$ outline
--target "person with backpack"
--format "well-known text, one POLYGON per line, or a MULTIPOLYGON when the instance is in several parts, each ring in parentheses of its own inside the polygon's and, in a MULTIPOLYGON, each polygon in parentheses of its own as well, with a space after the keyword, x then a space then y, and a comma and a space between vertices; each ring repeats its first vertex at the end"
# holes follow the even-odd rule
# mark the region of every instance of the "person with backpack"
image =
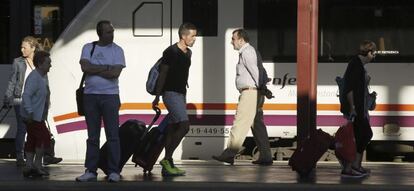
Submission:
POLYGON ((369 115, 368 111, 370 107, 368 103, 368 99, 369 93, 368 88, 370 77, 365 67, 369 63, 375 58, 376 45, 374 42, 366 40, 360 44, 358 55, 352 58, 348 64, 344 77, 344 97, 345 95, 348 106, 349 113, 345 114, 351 121, 353 118, 354 133, 357 151, 355 160, 351 162, 343 162, 343 169, 341 173, 341 177, 349 177, 360 178, 369 175, 370 171, 368 169, 361 167, 363 156, 363 154, 373 135, 369 120, 369 115))
POLYGON ((196 27, 190 23, 184 23, 179 28, 179 42, 175 43, 164 50, 161 64, 159 66, 159 74, 156 85, 155 92, 155 98, 151 105, 155 109, 159 103, 159 97, 162 96, 163 101, 168 111, 169 121, 169 125, 165 131, 166 136, 165 145, 165 157, 160 161, 163 176, 176 176, 185 175, 185 171, 176 167, 173 161, 173 153, 189 130, 190 124, 186 108, 186 87, 189 74, 189 70, 191 63, 191 58, 192 52, 189 48, 195 43, 197 31, 196 27))
POLYGON ((259 53, 254 47, 249 44, 249 39, 247 31, 243 29, 235 29, 232 34, 232 39, 231 43, 235 50, 239 51, 239 60, 236 67, 237 71, 236 80, 236 89, 240 92, 239 101, 234 121, 230 133, 229 141, 226 149, 219 156, 212 156, 212 158, 218 161, 233 164, 235 156, 240 150, 250 128, 251 128, 255 141, 259 151, 259 158, 251 163, 261 165, 271 165, 273 162, 266 127, 263 121, 263 110, 264 98, 265 96, 269 98, 273 97, 270 91, 266 89, 266 84, 268 81, 267 74, 263 67, 261 58, 259 53))

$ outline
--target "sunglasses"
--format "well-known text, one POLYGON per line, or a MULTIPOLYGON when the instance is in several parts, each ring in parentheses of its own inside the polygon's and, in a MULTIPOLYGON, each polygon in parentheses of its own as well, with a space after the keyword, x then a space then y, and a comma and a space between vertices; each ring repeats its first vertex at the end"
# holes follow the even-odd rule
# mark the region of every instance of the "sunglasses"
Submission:
POLYGON ((377 51, 372 50, 368 51, 371 52, 372 56, 374 56, 374 58, 377 54, 377 51))

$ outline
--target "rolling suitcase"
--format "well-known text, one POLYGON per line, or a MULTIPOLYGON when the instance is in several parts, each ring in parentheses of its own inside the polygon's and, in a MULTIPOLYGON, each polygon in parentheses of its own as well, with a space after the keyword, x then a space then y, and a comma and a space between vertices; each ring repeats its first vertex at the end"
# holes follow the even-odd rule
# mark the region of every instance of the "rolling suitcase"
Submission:
MULTIPOLYGON (((129 159, 138 145, 141 137, 145 131, 146 126, 143 122, 136 120, 128 120, 122 124, 119 129, 120 145, 121 151, 121 155, 119 163, 119 172, 121 172, 124 165, 129 159)), ((104 173, 108 175, 108 147, 107 143, 104 143, 100 150, 98 166, 104 173)))
POLYGON ((356 156, 356 144, 354 134, 353 125, 352 121, 348 121, 347 124, 344 125, 339 128, 335 134, 335 154, 338 159, 343 161, 350 162, 354 161, 356 156))
POLYGON ((160 126, 151 128, 151 124, 147 129, 148 133, 146 133, 143 137, 139 147, 135 150, 132 160, 132 162, 136 163, 135 167, 138 165, 143 168, 144 174, 148 172, 150 173, 153 167, 162 151, 165 146, 165 136, 164 131, 168 124, 168 114, 159 125, 160 126))
POLYGON ((301 146, 297 148, 291 157, 289 161, 289 166, 291 166, 294 171, 298 172, 301 177, 307 176, 316 166, 317 162, 328 149, 334 141, 333 137, 320 129, 318 129, 313 136, 303 142, 301 146))
POLYGON ((3 105, 0 110, 0 113, 4 111, 2 110, 5 110, 5 112, 0 119, 0 122, 1 124, 10 111, 12 107, 10 106, 3 105))

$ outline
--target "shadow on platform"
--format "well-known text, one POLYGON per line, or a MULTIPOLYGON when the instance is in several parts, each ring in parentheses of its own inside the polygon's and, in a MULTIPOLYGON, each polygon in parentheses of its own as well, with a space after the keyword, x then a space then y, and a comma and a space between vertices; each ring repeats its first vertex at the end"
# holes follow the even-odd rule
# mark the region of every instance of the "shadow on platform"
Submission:
POLYGON ((340 177, 340 169, 339 164, 330 162, 321 162, 309 178, 302 179, 293 171, 289 167, 286 162, 276 162, 274 165, 265 167, 252 165, 249 161, 236 161, 235 165, 231 166, 211 161, 183 161, 177 162, 177 166, 181 167, 187 171, 187 175, 178 177, 162 177, 160 171, 160 165, 155 165, 152 175, 144 175, 141 169, 131 164, 126 165, 122 172, 122 181, 118 183, 108 183, 103 173, 99 170, 98 182, 79 183, 75 181, 75 177, 81 175, 85 169, 81 163, 64 163, 57 165, 52 165, 47 167, 50 173, 50 177, 33 179, 25 179, 22 175, 22 168, 16 167, 14 161, 4 159, 0 161, 0 190, 28 190, 32 191, 37 190, 66 190, 110 191, 127 190, 142 191, 149 190, 153 191, 160 190, 164 191, 175 190, 183 191, 190 190, 204 191, 202 190, 224 191, 235 190, 239 191, 248 190, 258 190, 262 191, 266 190, 313 190, 317 191, 326 190, 344 191, 357 190, 414 190, 414 164, 408 163, 367 163, 366 166, 371 169, 371 176, 361 179, 344 179, 340 177))

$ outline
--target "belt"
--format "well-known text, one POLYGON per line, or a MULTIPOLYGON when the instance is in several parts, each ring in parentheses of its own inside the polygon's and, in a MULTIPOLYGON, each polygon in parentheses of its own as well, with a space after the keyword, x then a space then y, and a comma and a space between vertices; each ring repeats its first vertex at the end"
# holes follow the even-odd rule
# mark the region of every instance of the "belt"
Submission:
POLYGON ((241 88, 240 93, 246 90, 257 90, 257 88, 255 87, 247 87, 245 88, 241 88))

